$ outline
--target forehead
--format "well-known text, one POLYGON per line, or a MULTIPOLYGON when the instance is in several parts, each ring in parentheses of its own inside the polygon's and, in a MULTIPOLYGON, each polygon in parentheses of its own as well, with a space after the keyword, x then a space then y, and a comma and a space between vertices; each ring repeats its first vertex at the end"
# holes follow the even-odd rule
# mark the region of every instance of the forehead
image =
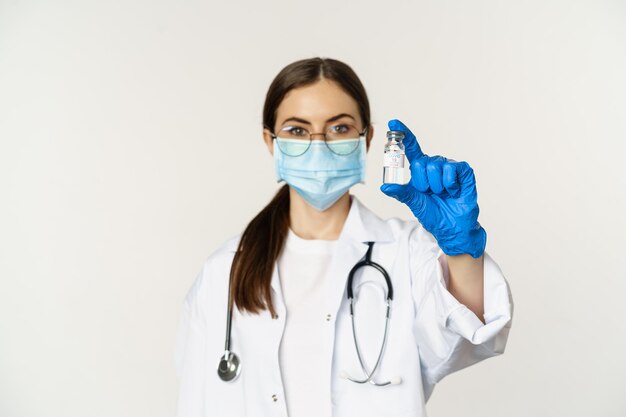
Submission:
POLYGON ((345 113, 352 115, 356 120, 360 120, 357 102, 339 86, 336 82, 326 79, 322 79, 313 84, 297 88, 289 91, 282 101, 277 110, 276 116, 276 122, 280 125, 286 118, 293 117, 297 117, 308 120, 313 123, 317 122, 322 123, 328 119, 338 114, 345 113))

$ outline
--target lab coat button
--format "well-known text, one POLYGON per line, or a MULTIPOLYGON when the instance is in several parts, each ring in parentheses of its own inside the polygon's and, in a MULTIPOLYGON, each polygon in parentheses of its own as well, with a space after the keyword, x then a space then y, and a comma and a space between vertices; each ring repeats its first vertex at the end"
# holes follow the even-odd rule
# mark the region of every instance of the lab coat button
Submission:
POLYGON ((274 394, 272 396, 273 401, 276 402, 277 400, 277 396, 278 395, 274 394))
POLYGON ((331 319, 331 314, 327 314, 326 319, 328 321, 332 320, 331 319))

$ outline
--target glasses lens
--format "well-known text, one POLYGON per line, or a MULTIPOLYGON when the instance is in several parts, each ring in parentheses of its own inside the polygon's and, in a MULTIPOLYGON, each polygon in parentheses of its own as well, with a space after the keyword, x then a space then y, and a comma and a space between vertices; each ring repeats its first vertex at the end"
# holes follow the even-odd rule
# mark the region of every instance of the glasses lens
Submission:
POLYGON ((278 133, 277 141, 280 149, 285 155, 292 156, 300 156, 308 150, 311 140, 309 132, 304 128, 297 126, 284 126, 278 133))
POLYGON ((359 145, 360 133, 354 126, 345 124, 338 124, 330 127, 326 134, 327 141, 326 142, 331 151, 340 155, 346 155, 355 151, 359 145))
POLYGON ((308 149, 310 145, 310 139, 303 140, 301 139, 291 139, 287 138, 277 137, 276 141, 281 152, 286 155, 291 156, 299 156, 305 153, 308 149))

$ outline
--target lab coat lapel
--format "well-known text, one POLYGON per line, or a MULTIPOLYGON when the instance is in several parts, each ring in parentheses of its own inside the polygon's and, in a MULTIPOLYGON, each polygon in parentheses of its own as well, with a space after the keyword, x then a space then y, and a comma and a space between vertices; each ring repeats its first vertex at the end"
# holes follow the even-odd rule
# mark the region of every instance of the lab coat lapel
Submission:
POLYGON ((338 246, 337 252, 333 256, 329 270, 330 278, 328 292, 328 301, 327 312, 335 317, 338 313, 343 298, 347 297, 346 286, 349 273, 353 266, 363 258, 367 250, 367 244, 360 242, 350 240, 338 246))
POLYGON ((274 262, 273 270, 272 274, 271 283, 271 287, 274 292, 275 296, 274 300, 274 306, 277 312, 277 314, 282 315, 285 310, 285 305, 280 281, 278 271, 278 263, 274 262))

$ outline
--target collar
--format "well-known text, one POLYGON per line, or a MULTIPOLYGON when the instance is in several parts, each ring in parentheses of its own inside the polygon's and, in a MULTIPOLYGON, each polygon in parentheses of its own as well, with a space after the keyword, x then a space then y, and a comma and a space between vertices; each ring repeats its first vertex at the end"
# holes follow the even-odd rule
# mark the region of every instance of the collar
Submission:
POLYGON ((351 205, 350 210, 345 222, 339 238, 340 241, 369 242, 367 241, 380 242, 389 242, 393 240, 393 235, 391 230, 387 223, 378 216, 361 202, 356 196, 351 194, 351 205))

